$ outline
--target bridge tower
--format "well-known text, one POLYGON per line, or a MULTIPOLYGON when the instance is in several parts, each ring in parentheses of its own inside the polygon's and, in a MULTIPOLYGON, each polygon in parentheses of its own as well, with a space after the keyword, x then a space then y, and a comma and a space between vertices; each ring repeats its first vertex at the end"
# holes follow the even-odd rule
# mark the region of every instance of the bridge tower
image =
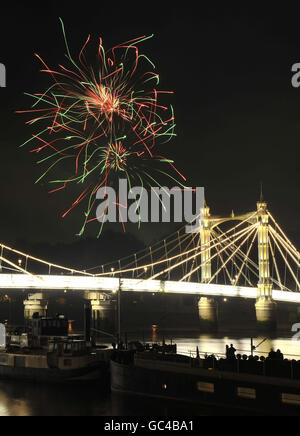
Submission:
POLYGON ((273 288, 270 273, 270 248, 269 225, 269 217, 267 213, 267 203, 261 198, 260 202, 257 203, 258 213, 258 221, 259 225, 258 230, 258 248, 259 270, 258 296, 256 304, 256 316, 259 327, 270 329, 276 329, 276 304, 273 299, 273 288))
POLYGON ((41 317, 47 317, 48 302, 44 297, 43 293, 35 293, 37 294, 32 294, 28 295, 28 299, 24 301, 24 314, 25 322, 28 320, 32 319, 35 314, 37 314, 41 317))
MULTIPOLYGON (((212 228, 211 221, 210 208, 205 204, 204 208, 201 211, 200 236, 201 242, 201 283, 206 284, 210 282, 212 277, 211 252, 211 234, 212 228)), ((217 330, 218 307, 215 299, 206 297, 201 297, 198 303, 198 308, 201 326, 206 328, 210 330, 217 330)))

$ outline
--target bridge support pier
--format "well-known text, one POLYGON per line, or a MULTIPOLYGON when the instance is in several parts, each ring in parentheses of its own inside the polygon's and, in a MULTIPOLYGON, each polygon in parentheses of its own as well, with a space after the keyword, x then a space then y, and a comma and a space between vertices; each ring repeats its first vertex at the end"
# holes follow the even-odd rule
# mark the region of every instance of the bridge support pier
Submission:
POLYGON ((89 300, 91 307, 91 327, 96 330, 105 332, 111 334, 115 333, 115 318, 116 306, 115 302, 112 298, 105 294, 94 292, 88 292, 85 299, 89 300))
POLYGON ((198 306, 198 310, 200 322, 200 328, 210 332, 218 330, 218 304, 215 299, 211 298, 204 297, 199 299, 198 306))
POLYGON ((277 306, 276 302, 272 299, 262 297, 257 300, 255 307, 256 311, 257 325, 259 330, 274 331, 277 327, 277 306))
POLYGON ((25 322, 31 319, 32 319, 35 314, 38 314, 39 317, 47 317, 48 302, 44 297, 43 293, 35 293, 37 294, 32 294, 28 295, 28 299, 24 301, 24 314, 25 322))

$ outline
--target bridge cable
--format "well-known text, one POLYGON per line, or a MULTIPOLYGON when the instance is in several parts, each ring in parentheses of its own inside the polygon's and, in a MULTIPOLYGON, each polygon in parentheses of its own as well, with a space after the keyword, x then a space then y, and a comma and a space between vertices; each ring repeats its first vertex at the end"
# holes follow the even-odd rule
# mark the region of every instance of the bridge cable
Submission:
MULTIPOLYGON (((174 267, 170 268, 171 270, 178 267, 179 266, 183 263, 185 263, 194 258, 195 254, 188 257, 188 255, 196 251, 194 250, 196 249, 192 249, 185 252, 186 256, 186 258, 183 262, 176 263, 174 267)), ((178 255, 176 255, 169 259, 164 259, 160 261, 156 261, 153 265, 161 265, 161 264, 170 262, 178 258, 179 257, 181 257, 181 253, 178 255)), ((163 271, 155 275, 152 279, 161 275, 167 272, 168 272, 169 268, 168 268, 163 271)), ((247 217, 244 221, 240 223, 235 227, 236 229, 241 226, 246 222, 248 221, 249 217, 247 217)), ((127 270, 117 271, 118 274, 123 273, 123 274, 127 272, 132 272, 132 268, 131 268, 127 270)), ((144 266, 149 267, 153 266, 148 264, 148 265, 140 266, 139 268, 137 265, 135 270, 140 270, 144 269, 144 266)), ((229 235, 235 229, 231 229, 226 232, 226 235, 229 235)), ((245 230, 243 229, 236 234, 236 236, 242 233, 245 233, 245 230)), ((228 237, 222 242, 226 242, 227 240, 231 240, 232 237, 228 237)), ((96 274, 98 275, 94 275, 97 277, 101 276, 101 274, 96 274)), ((202 250, 201 252, 198 254, 202 254, 202 250)), ((196 237, 196 235, 193 236, 196 237)), ((253 216, 255 215, 254 213, 253 216)), ((197 253, 196 256, 198 255, 197 253)))
MULTIPOLYGON (((225 263, 225 265, 232 259, 240 248, 241 247, 246 243, 248 238, 252 236, 252 235, 256 230, 256 225, 251 231, 249 235, 247 230, 246 237, 242 242, 238 248, 237 246, 237 248, 225 263)), ((218 271, 217 271, 211 279, 209 283, 210 284, 212 283, 217 274, 219 274, 220 270, 218 271)), ((243 234, 242 237, 244 236, 243 234)))
MULTIPOLYGON (((241 262, 244 262, 246 259, 246 261, 251 263, 257 270, 259 270, 258 266, 248 257, 250 256, 247 257, 245 253, 239 248, 238 252, 236 256, 241 262)), ((243 274, 243 275, 247 281, 250 285, 251 286, 253 286, 252 282, 251 284, 250 276, 249 272, 251 271, 256 277, 260 277, 259 276, 255 271, 253 271, 251 267, 247 265, 248 273, 248 277, 243 274)), ((232 253, 236 247, 237 249, 237 247, 234 243, 233 246, 229 247, 229 249, 232 253)), ((251 245, 253 246, 255 241, 255 237, 254 237, 251 245)), ((225 250, 225 254, 228 255, 228 252, 226 248, 225 250)), ((222 229, 217 228, 221 233, 222 234, 224 233, 220 230, 222 229)), ((251 253, 252 247, 250 251, 249 249, 249 254, 251 253)))
MULTIPOLYGON (((249 233, 249 232, 248 228, 247 230, 244 229, 236 234, 240 236, 235 239, 237 240, 235 240, 228 245, 230 246, 232 245, 239 240, 244 236, 249 233)), ((256 224, 251 227, 252 232, 251 230, 251 234, 255 229, 254 227, 258 226, 256 224), (253 227, 253 231, 252 229, 253 227)), ((210 261, 214 259, 218 254, 215 254, 215 255, 211 257, 210 261)), ((180 281, 184 281, 187 277, 185 277, 180 281)), ((224 252, 224 247, 221 251, 221 253, 224 252)), ((207 261, 203 263, 206 264, 209 262, 207 261)), ((219 243, 215 245, 217 246, 221 244, 219 243)), ((202 264, 201 264, 199 268, 203 267, 202 266, 202 264)), ((192 271, 193 274, 196 271, 192 271)), ((210 283, 212 281, 211 279, 210 283)), ((229 239, 228 237, 227 239, 229 239)))
POLYGON ((273 234, 271 231, 271 235, 281 255, 287 266, 295 281, 298 287, 299 287, 299 282, 292 269, 287 259, 285 259, 284 253, 283 253, 279 244, 277 241, 276 236, 275 238, 273 234))
MULTIPOLYGON (((246 280, 250 286, 253 286, 249 278, 245 275, 243 271, 246 265, 246 262, 249 260, 249 256, 252 250, 255 240, 257 236, 257 232, 256 232, 250 245, 249 247, 249 240, 250 238, 247 239, 247 246, 248 246, 247 250, 247 254, 246 254, 238 247, 234 244, 233 247, 230 247, 230 251, 233 252, 235 248, 238 248, 238 251, 242 253, 243 257, 239 255, 237 255, 237 256, 242 263, 241 267, 240 269, 235 261, 235 267, 239 270, 238 280, 239 280, 241 274, 245 279, 245 283, 246 285, 246 280)), ((227 273, 229 279, 232 285, 232 279, 227 268, 227 266, 225 266, 227 273)), ((228 255, 228 252, 226 248, 225 250, 225 254, 228 255)), ((224 265, 224 260, 223 263, 224 265)))

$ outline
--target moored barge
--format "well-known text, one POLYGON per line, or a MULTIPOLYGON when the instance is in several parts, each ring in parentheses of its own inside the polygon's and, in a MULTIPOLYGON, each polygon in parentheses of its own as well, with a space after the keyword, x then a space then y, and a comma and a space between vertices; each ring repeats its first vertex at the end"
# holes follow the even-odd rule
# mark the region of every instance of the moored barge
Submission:
POLYGON ((213 356, 203 359, 199 357, 194 359, 183 355, 154 352, 150 350, 140 351, 119 351, 114 353, 111 362, 111 387, 112 391, 167 399, 185 401, 213 406, 251 410, 261 413, 292 414, 300 415, 300 362, 280 361, 259 361, 252 358, 246 360, 242 358, 231 360, 222 359, 218 360, 213 356))
POLYGON ((62 383, 87 382, 92 381, 107 385, 109 373, 109 363, 111 351, 105 347, 96 347, 87 337, 77 336, 68 336, 68 322, 63 315, 55 318, 35 318, 30 321, 25 333, 18 332, 7 336, 6 347, 0 350, 0 379, 7 379, 38 382, 62 383))

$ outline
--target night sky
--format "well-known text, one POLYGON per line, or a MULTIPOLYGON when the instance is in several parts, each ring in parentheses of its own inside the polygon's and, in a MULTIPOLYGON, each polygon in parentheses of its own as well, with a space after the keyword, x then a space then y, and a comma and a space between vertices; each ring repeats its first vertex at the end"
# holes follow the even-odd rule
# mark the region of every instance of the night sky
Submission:
MULTIPOLYGON (((265 199, 269 202, 269 209, 299 248, 300 242, 299 218, 300 214, 299 188, 300 106, 300 89, 291 87, 292 65, 300 61, 299 15, 295 9, 280 5, 250 7, 208 6, 194 7, 195 2, 182 2, 180 6, 173 6, 173 2, 140 2, 138 7, 131 2, 99 2, 95 3, 85 2, 53 1, 34 6, 29 2, 13 3, 11 8, 1 5, 0 38, 0 61, 7 67, 7 89, 0 88, 1 129, 0 134, 0 198, 1 202, 0 229, 0 241, 15 243, 19 238, 32 242, 73 242, 82 222, 82 217, 75 212, 64 221, 59 217, 73 201, 72 190, 49 196, 47 186, 33 184, 41 173, 31 153, 17 147, 31 136, 32 131, 24 125, 26 117, 14 114, 16 109, 27 109, 32 101, 23 92, 37 92, 46 89, 50 79, 39 72, 40 64, 33 54, 39 53, 51 67, 64 62, 65 47, 58 16, 64 20, 69 42, 73 52, 77 53, 90 32, 95 39, 102 35, 106 48, 133 38, 154 33, 155 38, 143 44, 143 50, 154 61, 161 76, 161 89, 175 90, 175 96, 171 98, 175 108, 178 137, 161 149, 163 154, 173 159, 188 179, 189 186, 205 186, 207 199, 213 213, 220 215, 254 210, 260 194, 260 182, 263 182, 265 199)), ((143 225, 140 233, 129 227, 145 243, 174 229, 171 225, 152 226, 143 225)), ((116 225, 112 229, 122 232, 122 226, 116 225)))

